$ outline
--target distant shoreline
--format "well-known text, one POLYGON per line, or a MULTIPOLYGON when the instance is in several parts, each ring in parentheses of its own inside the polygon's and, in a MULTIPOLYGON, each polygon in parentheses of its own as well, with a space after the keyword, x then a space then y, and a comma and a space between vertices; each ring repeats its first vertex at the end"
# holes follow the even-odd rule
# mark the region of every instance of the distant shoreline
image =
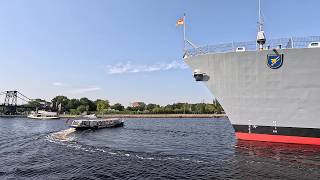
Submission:
MULTIPOLYGON (((107 114, 105 115, 98 115, 98 117, 103 118, 215 118, 226 117, 226 114, 107 114)), ((81 117, 79 116, 61 115, 59 116, 62 118, 72 118, 81 117)))
MULTIPOLYGON (((227 117, 226 114, 108 114, 104 115, 98 115, 99 118, 218 118, 227 117)), ((28 116, 24 115, 0 115, 1 118, 25 118, 28 116)), ((60 118, 79 118, 82 116, 78 115, 60 115, 60 118)))
POLYGON ((26 115, 4 115, 0 114, 0 118, 24 118, 28 116, 26 115))

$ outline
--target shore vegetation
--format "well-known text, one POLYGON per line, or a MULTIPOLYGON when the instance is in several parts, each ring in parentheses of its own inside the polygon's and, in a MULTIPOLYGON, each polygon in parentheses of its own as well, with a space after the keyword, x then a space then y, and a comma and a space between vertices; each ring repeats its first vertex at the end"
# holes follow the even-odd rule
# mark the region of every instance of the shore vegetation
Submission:
POLYGON ((90 114, 94 113, 98 115, 117 114, 220 114, 225 113, 219 102, 215 100, 211 103, 176 103, 165 105, 160 105, 152 103, 147 104, 143 102, 135 102, 130 105, 126 107, 119 103, 111 104, 108 100, 104 99, 98 99, 94 101, 89 99, 85 97, 78 99, 70 99, 65 96, 56 96, 49 102, 39 99, 35 99, 26 105, 35 109, 42 110, 58 112, 61 114, 80 115, 86 114, 90 114))

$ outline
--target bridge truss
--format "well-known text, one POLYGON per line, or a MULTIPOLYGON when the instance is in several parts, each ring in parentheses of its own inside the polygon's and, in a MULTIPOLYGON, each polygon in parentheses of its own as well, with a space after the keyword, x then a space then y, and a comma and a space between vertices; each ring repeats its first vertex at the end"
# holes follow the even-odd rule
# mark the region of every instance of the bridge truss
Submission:
POLYGON ((1 114, 10 115, 16 115, 18 109, 30 109, 30 107, 23 105, 18 105, 18 99, 27 104, 28 103, 32 100, 18 91, 14 90, 15 91, 8 91, 0 92, 0 96, 5 95, 3 104, 0 104, 0 112, 1 114))

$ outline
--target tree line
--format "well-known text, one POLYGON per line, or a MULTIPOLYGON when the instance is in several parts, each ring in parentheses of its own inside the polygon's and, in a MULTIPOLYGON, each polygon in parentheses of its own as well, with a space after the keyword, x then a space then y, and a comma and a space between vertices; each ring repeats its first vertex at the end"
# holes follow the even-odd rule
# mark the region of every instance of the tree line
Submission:
POLYGON ((65 96, 57 96, 49 102, 40 99, 36 99, 30 102, 26 105, 34 108, 34 109, 50 111, 69 114, 75 115, 95 113, 98 114, 215 114, 213 113, 219 114, 224 113, 223 109, 219 103, 219 102, 215 100, 211 103, 197 103, 193 104, 185 103, 176 103, 170 104, 163 106, 156 104, 151 103, 147 104, 143 102, 136 102, 129 106, 125 107, 119 103, 112 104, 107 100, 98 99, 93 101, 85 97, 78 99, 70 99, 65 96))

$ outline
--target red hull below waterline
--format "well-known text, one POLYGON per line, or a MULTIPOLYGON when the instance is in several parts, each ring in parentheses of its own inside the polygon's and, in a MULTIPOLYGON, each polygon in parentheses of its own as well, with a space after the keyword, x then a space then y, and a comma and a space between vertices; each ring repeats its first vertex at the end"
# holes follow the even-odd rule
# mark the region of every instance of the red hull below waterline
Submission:
POLYGON ((260 134, 250 133, 246 133, 236 132, 236 134, 237 138, 243 140, 262 141, 284 143, 304 144, 315 145, 320 145, 320 138, 306 137, 290 136, 278 135, 260 134))

